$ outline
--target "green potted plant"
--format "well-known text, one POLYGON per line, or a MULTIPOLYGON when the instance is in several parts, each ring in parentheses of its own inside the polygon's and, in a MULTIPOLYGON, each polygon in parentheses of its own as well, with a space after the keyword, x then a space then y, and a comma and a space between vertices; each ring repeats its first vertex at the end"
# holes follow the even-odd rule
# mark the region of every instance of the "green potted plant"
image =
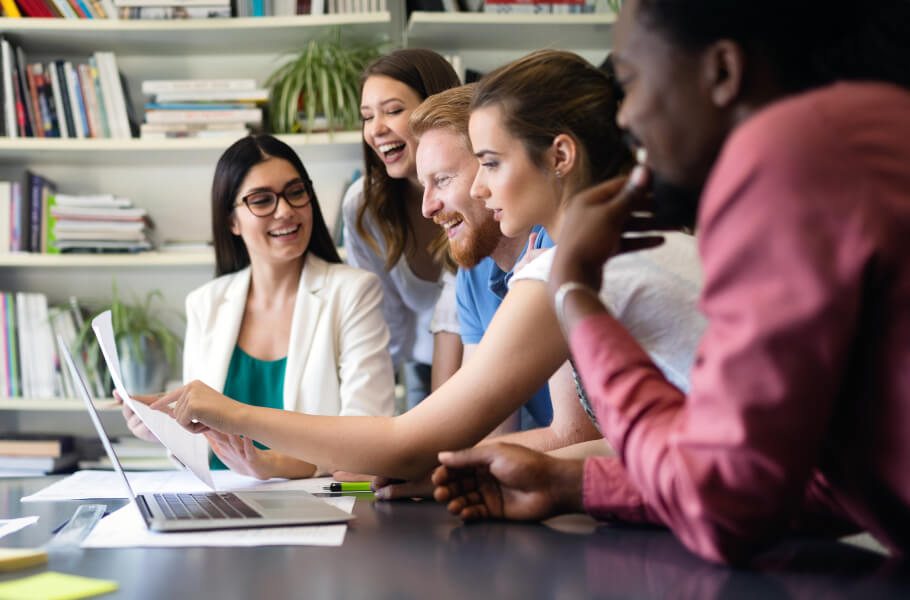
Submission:
POLYGON ((269 100, 270 129, 275 133, 295 133, 305 129, 308 134, 316 128, 317 118, 324 118, 327 131, 356 129, 359 122, 359 78, 364 67, 372 60, 380 55, 380 45, 342 44, 340 29, 336 28, 327 37, 310 40, 297 56, 280 67, 267 78, 266 85, 270 89, 269 100), (305 112, 305 118, 301 120, 301 112, 305 112))
POLYGON ((115 282, 111 302, 97 310, 84 324, 77 337, 77 347, 86 347, 88 364, 96 365, 100 359, 100 348, 91 328, 92 318, 110 309, 121 370, 124 385, 131 394, 150 394, 164 391, 168 377, 177 360, 177 349, 181 342, 180 338, 164 324, 159 315, 159 311, 151 306, 155 299, 163 301, 163 294, 159 290, 150 291, 142 302, 137 298, 133 305, 125 302, 120 298, 115 282))

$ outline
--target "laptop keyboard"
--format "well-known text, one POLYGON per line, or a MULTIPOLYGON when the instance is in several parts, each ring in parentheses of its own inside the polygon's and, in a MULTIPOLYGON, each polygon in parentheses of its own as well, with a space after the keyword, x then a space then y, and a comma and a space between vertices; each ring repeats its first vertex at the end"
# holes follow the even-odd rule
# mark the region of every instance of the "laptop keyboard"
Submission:
POLYGON ((169 519, 183 520, 188 519, 231 519, 260 518, 263 516, 250 507, 234 494, 230 493, 200 494, 156 494, 152 495, 158 506, 169 519))

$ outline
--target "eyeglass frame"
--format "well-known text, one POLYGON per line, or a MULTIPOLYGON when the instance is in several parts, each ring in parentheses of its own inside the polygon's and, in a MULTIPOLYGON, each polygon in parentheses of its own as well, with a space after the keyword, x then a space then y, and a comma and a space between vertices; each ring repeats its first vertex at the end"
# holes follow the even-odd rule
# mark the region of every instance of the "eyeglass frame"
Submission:
POLYGON ((233 204, 234 209, 235 208, 245 204, 251 215, 258 218, 266 218, 272 216, 277 210, 281 197, 292 208, 304 208, 311 204, 314 193, 312 187, 312 182, 308 179, 300 178, 288 184, 279 192, 275 192, 272 190, 258 190, 249 193, 233 204), (254 194, 270 193, 275 196, 271 211, 266 214, 261 215, 254 213, 248 202, 248 198, 254 194), (286 191, 291 187, 299 184, 302 183, 304 187, 306 198, 306 202, 302 204, 298 205, 293 204, 286 196, 286 191))

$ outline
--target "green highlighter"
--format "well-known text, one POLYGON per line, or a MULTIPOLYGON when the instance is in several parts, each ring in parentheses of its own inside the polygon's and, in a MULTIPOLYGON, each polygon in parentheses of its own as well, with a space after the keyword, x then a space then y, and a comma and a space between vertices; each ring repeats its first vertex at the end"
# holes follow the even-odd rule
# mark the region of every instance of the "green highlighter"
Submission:
POLYGON ((327 491, 334 492, 371 492, 371 482, 333 482, 323 488, 327 491))

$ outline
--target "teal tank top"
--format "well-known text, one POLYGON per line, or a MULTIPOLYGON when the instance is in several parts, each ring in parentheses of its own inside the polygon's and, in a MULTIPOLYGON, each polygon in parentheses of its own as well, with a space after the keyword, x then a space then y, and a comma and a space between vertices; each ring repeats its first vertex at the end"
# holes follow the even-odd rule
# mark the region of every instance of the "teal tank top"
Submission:
MULTIPOLYGON (((283 386, 287 357, 273 361, 265 361, 253 358, 236 345, 230 361, 223 392, 225 396, 250 405, 270 408, 283 409, 283 386)), ((210 458, 210 468, 214 470, 224 470, 228 468, 213 452, 210 458)), ((257 448, 267 449, 267 447, 255 442, 257 448)))

